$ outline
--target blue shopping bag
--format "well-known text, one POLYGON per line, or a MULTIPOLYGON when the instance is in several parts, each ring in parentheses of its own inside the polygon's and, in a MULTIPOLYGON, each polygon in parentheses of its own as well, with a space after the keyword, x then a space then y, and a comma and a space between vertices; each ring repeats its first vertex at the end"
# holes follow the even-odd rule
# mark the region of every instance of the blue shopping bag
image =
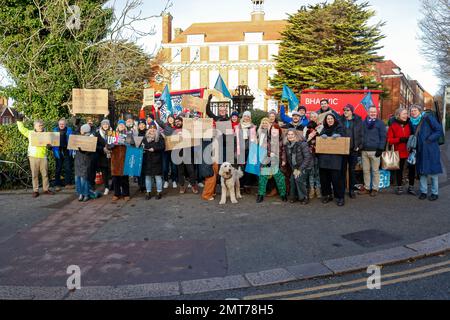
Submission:
MULTIPOLYGON (((380 182, 379 189, 386 189, 390 187, 391 173, 391 171, 387 170, 381 170, 381 169, 379 170, 380 176, 380 182)), ((373 175, 371 171, 371 173, 371 186, 372 188, 372 183, 373 175)))
POLYGON ((143 158, 143 150, 142 148, 138 148, 127 145, 127 149, 126 153, 124 169, 124 176, 140 177, 142 168, 143 158))
POLYGON ((249 153, 245 170, 245 172, 259 176, 260 175, 261 167, 261 159, 266 155, 267 151, 266 149, 260 146, 256 143, 251 142, 250 145, 249 149, 249 153))

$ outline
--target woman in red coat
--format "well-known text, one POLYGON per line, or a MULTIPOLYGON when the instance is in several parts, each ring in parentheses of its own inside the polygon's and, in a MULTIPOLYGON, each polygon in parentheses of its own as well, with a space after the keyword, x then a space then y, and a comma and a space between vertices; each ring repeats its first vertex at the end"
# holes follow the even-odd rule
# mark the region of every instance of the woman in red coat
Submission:
MULTIPOLYGON (((394 146, 395 150, 399 152, 400 158, 400 169, 396 171, 397 185, 396 194, 400 195, 404 193, 403 184, 403 174, 406 162, 409 155, 409 152, 407 148, 407 144, 409 137, 413 134, 408 116, 408 111, 404 108, 398 108, 395 113, 395 118, 388 130, 387 139, 389 144, 394 146)), ((415 176, 415 166, 408 165, 408 180, 409 182, 408 193, 412 195, 416 195, 414 188, 415 176)))

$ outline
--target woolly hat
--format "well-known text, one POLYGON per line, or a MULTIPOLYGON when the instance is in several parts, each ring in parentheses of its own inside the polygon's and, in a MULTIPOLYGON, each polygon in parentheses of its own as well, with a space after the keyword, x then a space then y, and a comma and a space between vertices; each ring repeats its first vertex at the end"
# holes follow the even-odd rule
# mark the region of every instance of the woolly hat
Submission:
POLYGON ((121 124, 126 125, 126 122, 123 120, 119 120, 118 123, 119 126, 121 124))
POLYGON ((267 113, 270 115, 270 114, 274 114, 276 117, 277 115, 278 114, 276 110, 271 110, 267 113))
POLYGON ((147 121, 144 119, 139 119, 139 120, 138 124, 142 124, 147 125, 147 121))
POLYGON ((299 106, 297 110, 297 111, 304 110, 306 113, 307 110, 305 106, 299 106))
POLYGON ((348 104, 343 108, 346 109, 350 109, 352 113, 354 113, 354 109, 355 109, 353 105, 349 104, 348 104))
POLYGON ((156 123, 152 121, 150 124, 149 122, 148 129, 152 128, 157 129, 157 127, 156 123))
POLYGON ((83 124, 85 125, 81 126, 80 131, 81 134, 83 135, 87 133, 90 133, 91 132, 91 128, 89 124, 83 124))
POLYGON ((238 111, 234 111, 231 113, 231 117, 235 116, 239 117, 239 112, 238 111))
POLYGON ((103 119, 101 122, 101 126, 105 125, 106 123, 109 127, 110 125, 110 121, 107 119, 103 119))
POLYGON ((252 115, 250 111, 246 111, 243 113, 243 117, 247 116, 249 117, 253 116, 252 115))

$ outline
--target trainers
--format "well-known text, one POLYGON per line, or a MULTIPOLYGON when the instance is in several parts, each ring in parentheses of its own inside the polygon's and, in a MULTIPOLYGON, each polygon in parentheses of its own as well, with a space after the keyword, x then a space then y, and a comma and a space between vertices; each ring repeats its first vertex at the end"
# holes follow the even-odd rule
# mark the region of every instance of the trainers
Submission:
POLYGON ((200 182, 199 184, 198 182, 198 187, 200 188, 204 188, 204 184, 200 182))
POLYGON ((156 200, 160 200, 162 198, 162 194, 163 193, 159 192, 156 197, 156 200))
POLYGON ((429 197, 429 201, 434 201, 438 200, 439 196, 438 198, 438 195, 433 194, 429 197))
POLYGON ((48 190, 44 192, 44 194, 49 195, 55 195, 55 193, 49 190, 48 190))
POLYGON ((174 181, 172 184, 173 189, 176 189, 178 187, 176 182, 174 181))
POLYGON ((185 194, 186 192, 186 187, 184 186, 180 186, 180 194, 185 194))
POLYGON ((81 194, 78 199, 78 201, 82 202, 84 198, 83 194, 82 196, 81 194))
POLYGON ((83 202, 88 202, 90 200, 89 197, 84 197, 82 201, 83 202))
POLYGON ((187 187, 188 188, 192 188, 192 185, 189 183, 187 187))
POLYGON ((55 189, 56 192, 59 192, 63 189, 59 186, 56 186, 55 189))
POLYGON ((166 181, 165 180, 163 188, 165 189, 169 188, 169 183, 170 182, 166 181))
POLYGON ((124 199, 126 202, 130 201, 130 197, 129 196, 125 196, 124 199))
POLYGON ((112 201, 113 202, 117 202, 120 198, 116 196, 113 196, 112 201))
POLYGON ((427 199, 427 194, 423 193, 421 193, 418 199, 420 200, 424 200, 427 199))
POLYGON ((415 196, 417 196, 417 194, 413 186, 409 186, 408 189, 408 194, 415 196))
POLYGON ((398 195, 402 195, 404 192, 404 190, 402 186, 398 186, 397 188, 396 186, 395 193, 398 195))
POLYGON ((198 194, 199 192, 198 185, 192 185, 192 191, 194 194, 198 194))
POLYGON ((105 188, 104 194, 106 197, 109 193, 109 189, 107 188, 105 188))
POLYGON ((370 192, 370 196, 372 197, 376 197, 378 195, 378 191, 376 190, 372 190, 372 192, 370 192))
POLYGON ((148 192, 145 197, 146 200, 150 200, 152 197, 150 192, 148 192))
POLYGON ((367 195, 371 194, 370 190, 367 189, 363 187, 358 193, 360 195, 367 195))

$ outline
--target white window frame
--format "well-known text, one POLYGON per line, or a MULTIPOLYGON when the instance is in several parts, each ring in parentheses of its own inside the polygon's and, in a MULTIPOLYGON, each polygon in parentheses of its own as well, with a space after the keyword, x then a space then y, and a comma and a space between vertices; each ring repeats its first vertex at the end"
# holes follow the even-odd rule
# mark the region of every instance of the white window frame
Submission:
POLYGON ((257 43, 261 43, 263 40, 263 32, 246 32, 245 35, 245 42, 257 43))
POLYGON ((191 70, 190 73, 190 89, 199 89, 200 87, 200 70, 191 70))
POLYGON ((192 46, 191 48, 190 46, 190 61, 193 62, 200 62, 200 47, 196 46, 192 46))
POLYGON ((178 72, 174 72, 172 73, 171 86, 171 90, 174 91, 180 91, 181 89, 181 74, 178 72))
POLYGON ((239 84, 239 70, 235 69, 230 69, 228 72, 228 86, 229 90, 234 90, 239 84))
POLYGON ((248 60, 251 61, 258 61, 259 59, 259 45, 255 44, 252 44, 248 45, 248 60))
POLYGON ((254 92, 259 89, 259 69, 249 69, 248 72, 248 85, 250 89, 254 92))
POLYGON ((228 60, 231 61, 239 61, 239 45, 229 45, 228 50, 229 55, 228 56, 228 60))
POLYGON ((210 46, 209 49, 209 61, 219 61, 220 59, 220 47, 218 46, 210 46))
POLYGON ((214 88, 215 84, 220 73, 219 70, 211 69, 213 70, 209 70, 209 88, 214 88))
POLYGON ((203 34, 196 34, 192 35, 187 35, 187 43, 192 44, 202 44, 204 43, 205 35, 203 34))

